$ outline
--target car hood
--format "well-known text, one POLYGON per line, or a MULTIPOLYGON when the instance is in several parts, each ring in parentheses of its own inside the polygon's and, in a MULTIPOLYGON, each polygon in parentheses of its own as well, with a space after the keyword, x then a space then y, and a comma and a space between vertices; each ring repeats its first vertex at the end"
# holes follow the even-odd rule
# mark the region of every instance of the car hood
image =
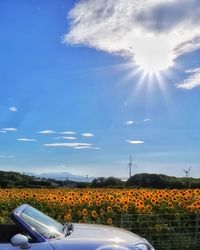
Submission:
POLYGON ((134 249, 129 247, 137 244, 144 243, 149 244, 146 240, 128 231, 122 229, 116 228, 109 226, 98 225, 84 224, 74 224, 74 231, 69 236, 61 238, 57 240, 52 240, 51 243, 55 249, 67 249, 66 246, 70 247, 69 249, 88 249, 86 250, 93 249, 106 249, 104 250, 111 249, 134 249))
POLYGON ((98 225, 84 224, 74 224, 74 230, 72 233, 70 238, 73 239, 78 239, 82 240, 84 237, 84 239, 88 239, 101 240, 101 239, 109 241, 122 241, 126 242, 128 241, 132 241, 136 242, 141 241, 142 238, 128 231, 122 229, 116 228, 109 226, 98 225))

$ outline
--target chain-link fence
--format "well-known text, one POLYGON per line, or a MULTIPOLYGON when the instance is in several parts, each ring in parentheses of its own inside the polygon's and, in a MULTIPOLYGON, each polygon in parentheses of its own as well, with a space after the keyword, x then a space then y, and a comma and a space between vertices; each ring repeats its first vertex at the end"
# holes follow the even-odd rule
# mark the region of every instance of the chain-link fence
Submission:
POLYGON ((156 250, 200 250, 200 214, 196 213, 190 213, 186 214, 126 214, 116 215, 113 221, 114 226, 120 227, 126 229, 139 235, 145 238, 153 245, 156 250))

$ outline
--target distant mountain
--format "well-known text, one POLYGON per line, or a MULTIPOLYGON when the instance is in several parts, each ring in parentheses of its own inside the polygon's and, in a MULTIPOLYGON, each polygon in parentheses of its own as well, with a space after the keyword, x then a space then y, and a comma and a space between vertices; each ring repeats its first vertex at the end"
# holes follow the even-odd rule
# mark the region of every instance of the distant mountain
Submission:
POLYGON ((84 180, 84 176, 75 176, 65 172, 66 173, 50 173, 46 174, 46 173, 38 175, 39 174, 29 173, 24 173, 26 172, 21 173, 12 171, 0 171, 0 188, 11 188, 15 187, 24 188, 38 188, 45 187, 49 188, 60 187, 85 187, 90 185, 89 180, 90 182, 90 178, 87 179, 87 184, 85 178, 84 180), (73 181, 72 178, 76 178, 76 181, 73 181), (54 178, 57 177, 57 179, 54 178), (71 177, 70 179, 68 178, 71 177))
POLYGON ((85 176, 79 175, 75 175, 71 173, 67 172, 56 172, 44 173, 38 174, 27 172, 26 175, 33 176, 40 178, 51 179, 60 180, 64 181, 65 180, 69 180, 79 182, 92 182, 96 177, 85 176))

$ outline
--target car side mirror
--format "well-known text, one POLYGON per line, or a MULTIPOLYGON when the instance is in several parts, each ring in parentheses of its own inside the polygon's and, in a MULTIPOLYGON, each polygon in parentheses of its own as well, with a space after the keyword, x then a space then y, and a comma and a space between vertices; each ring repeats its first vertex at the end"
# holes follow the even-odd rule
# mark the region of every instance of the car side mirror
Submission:
POLYGON ((21 248, 22 249, 27 249, 31 247, 30 242, 29 244, 28 239, 25 235, 19 234, 14 235, 11 239, 11 242, 12 246, 17 246, 21 248))

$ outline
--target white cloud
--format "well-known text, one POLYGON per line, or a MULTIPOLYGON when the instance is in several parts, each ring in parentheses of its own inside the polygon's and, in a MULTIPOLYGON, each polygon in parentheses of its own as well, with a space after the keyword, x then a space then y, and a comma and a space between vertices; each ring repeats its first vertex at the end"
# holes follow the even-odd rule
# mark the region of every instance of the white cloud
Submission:
POLYGON ((12 131, 17 131, 17 128, 4 128, 1 130, 5 131, 14 132, 12 131))
POLYGON ((17 139, 18 141, 31 142, 36 141, 36 139, 26 138, 19 138, 17 139))
POLYGON ((99 147, 85 146, 80 146, 76 147, 73 148, 77 149, 95 149, 93 150, 101 149, 99 147))
POLYGON ((135 140, 124 140, 127 142, 131 144, 143 144, 144 142, 145 141, 135 140))
POLYGON ((0 129, 0 133, 7 133, 7 131, 1 130, 0 129))
POLYGON ((187 74, 188 72, 188 75, 186 79, 182 82, 177 84, 176 85, 177 88, 181 88, 189 90, 194 88, 200 86, 200 68, 195 68, 197 69, 191 69, 186 71, 187 74))
POLYGON ((18 111, 16 107, 13 106, 8 109, 12 112, 17 112, 18 111))
POLYGON ((78 137, 68 136, 64 137, 66 136, 64 136, 60 138, 70 140, 76 140, 77 138, 78 137))
POLYGON ((78 137, 70 136, 59 136, 61 137, 57 137, 53 139, 59 140, 61 139, 72 140, 76 140, 77 138, 78 137))
POLYGON ((87 137, 93 137, 95 135, 92 133, 82 133, 82 136, 87 137))
POLYGON ((74 44, 83 45, 110 53, 118 54, 124 56, 128 56, 133 59, 139 64, 155 65, 165 68, 173 65, 175 59, 182 54, 193 51, 200 48, 200 31, 199 27, 200 19, 200 7, 199 0, 173 0, 169 1, 159 0, 100 0, 88 0, 86 1, 81 1, 69 12, 70 26, 70 31, 63 37, 63 42, 74 44))
POLYGON ((70 147, 74 148, 79 147, 85 147, 92 146, 92 144, 88 143, 84 143, 76 142, 78 143, 73 142, 75 143, 53 143, 45 144, 42 146, 51 147, 70 147))
POLYGON ((151 121, 149 120, 151 119, 147 118, 143 120, 144 122, 151 121))
POLYGON ((55 131, 51 130, 41 130, 43 131, 38 131, 38 133, 43 134, 52 134, 57 133, 55 131))
POLYGON ((62 134, 67 134, 71 135, 78 134, 76 132, 72 131, 65 131, 61 132, 58 133, 62 134))
POLYGON ((12 155, 0 155, 0 158, 14 158, 14 156, 12 155))
POLYGON ((127 125, 131 125, 135 122, 131 120, 127 121, 124 123, 127 125))
POLYGON ((194 69, 189 69, 184 72, 190 74, 192 73, 196 73, 200 71, 200 68, 192 68, 194 69))

